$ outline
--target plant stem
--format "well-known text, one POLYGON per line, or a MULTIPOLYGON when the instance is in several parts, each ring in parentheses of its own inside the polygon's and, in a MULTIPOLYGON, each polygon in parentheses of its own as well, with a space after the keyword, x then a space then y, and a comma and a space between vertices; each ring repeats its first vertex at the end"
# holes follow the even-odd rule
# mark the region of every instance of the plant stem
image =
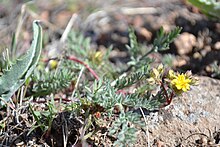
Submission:
POLYGON ((83 73, 84 69, 84 67, 82 67, 82 68, 77 79, 76 83, 74 87, 74 89, 72 93, 71 97, 72 103, 74 100, 74 96, 79 83, 79 81, 83 73))
POLYGON ((120 73, 122 73, 129 72, 127 71, 132 70, 130 69, 136 65, 139 65, 137 64, 147 56, 155 51, 155 49, 153 47, 152 49, 142 56, 139 60, 135 65, 131 65, 125 70, 120 73))
POLYGON ((168 94, 163 82, 161 82, 161 85, 165 94, 166 99, 166 103, 160 107, 164 107, 168 105, 172 102, 172 99, 174 95, 174 94, 173 90, 170 96, 168 96, 168 94))
POLYGON ((96 79, 99 80, 99 78, 95 71, 89 67, 89 65, 82 61, 73 56, 67 56, 67 59, 74 61, 85 66, 96 79))

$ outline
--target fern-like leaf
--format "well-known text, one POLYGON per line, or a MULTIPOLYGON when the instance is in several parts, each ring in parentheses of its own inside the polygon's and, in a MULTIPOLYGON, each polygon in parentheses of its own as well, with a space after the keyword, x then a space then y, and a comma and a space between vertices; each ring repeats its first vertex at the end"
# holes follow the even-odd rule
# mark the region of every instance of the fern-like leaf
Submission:
POLYGON ((44 73, 38 77, 35 77, 35 80, 33 80, 34 84, 30 92, 29 91, 29 95, 36 97, 50 95, 48 94, 55 93, 70 86, 71 82, 73 79, 73 74, 68 70, 61 70, 54 74, 54 72, 50 73, 44 73))
POLYGON ((117 89, 122 89, 126 87, 130 86, 136 83, 144 78, 148 78, 150 76, 149 73, 149 65, 146 65, 144 66, 140 69, 137 71, 133 73, 128 76, 117 79, 114 83, 113 81, 112 85, 117 89))
POLYGON ((180 33, 182 29, 183 28, 177 27, 176 28, 167 34, 165 33, 163 28, 162 28, 157 32, 157 36, 153 43, 153 48, 154 52, 161 51, 169 49, 169 46, 180 33))

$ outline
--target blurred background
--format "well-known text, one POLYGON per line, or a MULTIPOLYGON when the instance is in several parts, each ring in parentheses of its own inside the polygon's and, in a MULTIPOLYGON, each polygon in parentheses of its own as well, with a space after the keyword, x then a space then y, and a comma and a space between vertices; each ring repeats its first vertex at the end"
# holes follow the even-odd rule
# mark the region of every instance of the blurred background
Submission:
POLYGON ((182 71, 191 70, 194 74, 210 76, 216 78, 220 78, 220 71, 219 67, 220 59, 220 25, 219 21, 209 18, 200 12, 198 8, 191 5, 185 0, 113 0, 109 1, 97 0, 55 0, 51 1, 39 0, 32 1, 24 0, 0 0, 0 52, 6 49, 12 50, 12 45, 13 36, 17 39, 17 44, 14 55, 19 56, 25 52, 30 45, 32 38, 32 21, 38 19, 42 21, 44 32, 44 52, 49 56, 55 52, 59 52, 59 47, 56 46, 56 42, 60 40, 72 16, 72 29, 83 34, 85 36, 91 38, 92 43, 91 48, 98 50, 105 50, 110 46, 114 47, 110 57, 111 62, 118 64, 122 64, 129 61, 129 56, 125 45, 129 44, 128 33, 128 28, 133 27, 137 36, 138 41, 141 43, 143 48, 150 48, 152 42, 155 37, 158 30, 163 27, 165 31, 169 31, 178 26, 182 27, 182 31, 178 38, 171 45, 169 51, 152 54, 152 58, 156 58, 155 62, 162 62, 167 66, 176 70, 182 71))

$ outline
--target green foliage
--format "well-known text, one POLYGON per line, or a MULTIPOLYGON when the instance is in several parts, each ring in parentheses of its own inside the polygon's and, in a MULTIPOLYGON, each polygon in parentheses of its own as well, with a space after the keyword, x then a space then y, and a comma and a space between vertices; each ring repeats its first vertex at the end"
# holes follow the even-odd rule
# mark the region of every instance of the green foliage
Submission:
POLYGON ((34 107, 30 105, 30 112, 31 112, 33 116, 36 121, 36 123, 33 127, 29 133, 31 133, 31 131, 39 127, 40 127, 41 131, 45 132, 47 129, 51 127, 53 119, 58 112, 58 111, 53 100, 47 104, 47 109, 43 111, 36 111, 32 108, 34 107))
POLYGON ((158 110, 161 105, 165 102, 166 102, 166 99, 162 93, 162 89, 160 92, 158 92, 156 96, 153 96, 149 93, 147 93, 143 95, 137 93, 131 94, 126 96, 125 101, 124 99, 123 104, 130 107, 137 108, 141 107, 146 109, 149 110, 153 111, 154 110, 158 110))
POLYGON ((118 89, 122 89, 126 87, 130 86, 140 81, 141 79, 142 81, 145 77, 145 79, 149 77, 149 65, 146 65, 144 66, 140 69, 138 71, 134 72, 127 76, 124 76, 120 78, 116 79, 117 80, 113 82, 115 88, 118 89))
POLYGON ((131 60, 136 61, 138 56, 140 52, 140 47, 137 41, 137 39, 133 28, 129 28, 129 35, 130 41, 130 45, 126 45, 127 48, 130 54, 131 58, 131 60))
MULTIPOLYGON (((91 48, 91 39, 87 37, 84 37, 82 33, 73 31, 71 31, 68 36, 67 45, 68 50, 65 52, 67 52, 66 55, 73 55, 83 61, 95 70, 97 70, 97 73, 110 78, 115 76, 117 68, 118 67, 113 67, 112 63, 110 63, 109 58, 110 53, 112 49, 112 46, 109 47, 106 52, 98 51, 93 48, 91 48)), ((63 64, 65 65, 64 66, 73 70, 77 70, 76 69, 80 70, 82 66, 76 63, 66 60, 64 60, 63 64)))
POLYGON ((162 27, 157 33, 157 35, 154 41, 153 42, 153 47, 146 53, 143 56, 137 57, 137 53, 141 51, 140 45, 138 45, 134 32, 135 31, 130 31, 130 46, 126 46, 130 49, 128 50, 131 56, 131 60, 128 64, 130 65, 126 71, 126 72, 132 69, 132 67, 134 71, 137 70, 145 65, 147 65, 151 64, 152 61, 153 63, 152 59, 149 58, 148 55, 154 52, 158 52, 163 51, 169 49, 169 44, 173 42, 175 38, 179 35, 182 29, 183 28, 177 27, 175 29, 168 33, 164 32, 164 30, 162 27))
POLYGON ((109 134, 116 138, 116 141, 114 142, 114 146, 133 146, 135 142, 136 138, 135 132, 137 132, 136 125, 141 126, 140 115, 126 110, 133 109, 144 108, 148 110, 156 110, 160 108, 167 100, 166 96, 171 94, 171 91, 169 90, 164 91, 163 87, 154 85, 150 85, 146 80, 152 76, 150 65, 151 60, 146 56, 153 52, 162 51, 168 49, 169 45, 180 32, 181 28, 177 28, 169 33, 165 33, 162 28, 160 30, 156 39, 155 39, 153 48, 143 56, 140 56, 140 49, 135 35, 133 30, 130 30, 130 45, 128 46, 129 52, 131 56, 131 60, 132 64, 128 63, 130 67, 134 67, 135 71, 131 70, 133 68, 128 68, 127 72, 122 75, 112 82, 110 80, 106 79, 95 81, 92 87, 90 86, 86 86, 86 98, 90 101, 91 105, 95 103, 95 106, 100 106, 104 108, 104 112, 107 112, 111 115, 108 116, 114 116, 114 111, 115 109, 119 111, 119 116, 113 123, 113 127, 109 129, 109 134), (138 88, 132 93, 120 93, 120 90, 126 89, 130 87, 130 86, 134 86, 138 88), (156 95, 151 93, 156 90, 154 89, 158 89, 156 95))
POLYGON ((81 33, 72 31, 72 33, 71 31, 68 37, 68 48, 69 48, 68 52, 70 53, 74 53, 75 56, 80 57, 87 57, 90 49, 91 43, 89 42, 91 42, 90 38, 85 38, 81 33))
POLYGON ((9 51, 7 48, 2 54, 2 57, 0 59, 0 70, 1 72, 0 77, 3 73, 3 72, 8 70, 8 68, 9 70, 12 65, 12 62, 10 58, 9 51))
POLYGON ((69 87, 71 83, 72 80, 73 82, 73 77, 74 77, 72 72, 64 69, 64 70, 55 71, 39 73, 34 75, 33 74, 32 81, 33 84, 30 92, 29 95, 36 97, 48 95, 61 91, 61 90, 69 87))
MULTIPOLYGON (((41 53, 42 45, 42 29, 38 21, 34 21, 33 24, 34 35, 34 39, 32 43, 31 47, 28 51, 26 55, 22 58, 21 59, 17 59, 16 63, 13 64, 9 70, 5 71, 1 77, 0 78, 0 95, 5 102, 9 101, 9 100, 14 93, 15 93, 31 74, 35 68, 39 59, 41 53)), ((3 104, 2 100, 1 102, 1 106, 3 104)))
MULTIPOLYGON (((127 47, 127 48, 130 55, 130 61, 126 64, 130 65, 130 66, 127 71, 131 69, 130 68, 133 66, 137 68, 134 69, 137 69, 141 67, 147 63, 150 63, 151 62, 149 58, 146 58, 146 60, 142 62, 141 58, 140 54, 141 56, 141 45, 138 43, 137 38, 136 36, 133 28, 129 28, 129 34, 130 44, 125 46, 127 47)), ((149 53, 148 51, 147 55, 149 53)))
POLYGON ((220 4, 219 0, 218 2, 215 0, 188 0, 189 2, 200 9, 203 13, 212 18, 217 18, 219 21, 220 17, 220 4))
POLYGON ((165 33, 163 28, 162 28, 157 32, 157 36, 153 43, 153 49, 151 49, 155 52, 162 51, 169 49, 169 44, 172 43, 175 38, 179 35, 182 29, 180 27, 176 27, 175 29, 168 33, 167 34, 165 33))
MULTIPOLYGON (((99 81, 95 81, 92 88, 86 87, 87 91, 86 95, 91 104, 95 104, 95 107, 100 106, 104 108, 104 112, 108 112, 109 116, 113 116, 113 110, 118 109, 119 109, 119 118, 116 119, 113 123, 112 127, 108 129, 109 131, 109 135, 115 137, 116 141, 114 142, 114 146, 123 146, 127 145, 132 147, 136 140, 136 136, 135 134, 137 131, 137 125, 139 126, 143 126, 143 125, 140 119, 140 115, 129 111, 127 112, 126 108, 132 108, 136 109, 142 107, 140 108, 144 108, 148 110, 155 110, 159 109, 162 104, 166 102, 166 98, 164 92, 162 88, 160 90, 156 95, 152 95, 151 91, 146 92, 146 87, 143 93, 139 92, 142 90, 137 90, 137 92, 130 94, 126 94, 126 96, 122 95, 124 94, 119 94, 117 90, 118 89, 113 86, 111 86, 111 83, 107 80, 101 80, 99 81)), ((130 86, 125 84, 124 86, 130 86)))
POLYGON ((100 81, 96 81, 94 82, 92 91, 91 92, 90 88, 86 87, 87 91, 87 97, 91 102, 99 105, 103 107, 108 111, 111 113, 114 108, 117 104, 121 104, 122 102, 122 95, 116 93, 116 89, 115 88, 111 86, 110 82, 108 81, 104 83, 103 82, 101 79, 100 81))
POLYGON ((213 70, 213 74, 211 75, 212 77, 220 79, 220 67, 217 62, 216 60, 212 65, 211 63, 211 66, 213 70))
POLYGON ((172 67, 173 65, 173 61, 175 60, 175 56, 171 54, 165 54, 164 56, 163 54, 162 63, 167 67, 172 67))
POLYGON ((162 78, 162 71, 158 72, 158 69, 151 68, 151 64, 153 60, 147 56, 151 53, 161 51, 168 49, 169 45, 180 32, 181 28, 178 27, 169 33, 165 33, 161 28, 156 38, 153 43, 153 47, 145 50, 144 55, 141 54, 141 46, 138 42, 133 29, 130 29, 129 33, 130 43, 127 47, 131 58, 126 71, 119 73, 116 66, 110 63, 108 59, 111 49, 107 52, 97 51, 91 48, 90 39, 84 37, 81 33, 70 32, 67 44, 67 49, 62 57, 53 60, 59 61, 59 65, 55 63, 53 68, 48 67, 51 60, 49 59, 43 62, 38 63, 40 54, 42 41, 41 28, 38 23, 34 22, 34 39, 32 46, 27 55, 12 65, 8 71, 4 72, 0 79, 0 93, 2 98, 7 101, 3 96, 8 93, 12 94, 26 81, 27 92, 23 97, 37 97, 48 98, 52 101, 46 103, 46 107, 39 110, 30 104, 30 111, 36 123, 32 129, 40 127, 43 132, 50 128, 53 120, 58 112, 57 105, 61 105, 61 110, 70 111, 77 115, 73 117, 80 117, 84 122, 79 139, 83 141, 90 138, 94 134, 99 131, 104 121, 110 124, 111 128, 107 128, 106 133, 115 139, 114 146, 134 146, 136 139, 136 134, 138 131, 138 127, 143 127, 143 123, 141 120, 141 115, 132 110, 141 108, 149 110, 156 110, 162 106, 168 99, 172 99, 172 89, 166 84, 162 85, 164 81, 162 78), (53 102, 53 98, 50 94, 55 94, 60 92, 70 104, 67 105, 53 102), (152 85, 149 81, 150 77, 155 81, 152 85), (15 83, 16 89, 11 90, 15 83), (35 68, 37 63, 39 68, 35 68), (108 118, 104 120, 104 116, 108 118), (30 77, 33 70, 33 75, 30 77))
POLYGON ((113 145, 116 146, 122 147, 126 146, 130 146, 130 147, 134 146, 135 140, 136 142, 136 137, 138 130, 139 129, 132 127, 135 125, 141 127, 141 126, 143 127, 144 125, 142 121, 141 122, 141 117, 139 114, 130 112, 126 112, 128 113, 121 113, 117 119, 116 119, 112 125, 112 126, 109 130, 109 135, 115 136, 117 139, 114 143, 113 145))

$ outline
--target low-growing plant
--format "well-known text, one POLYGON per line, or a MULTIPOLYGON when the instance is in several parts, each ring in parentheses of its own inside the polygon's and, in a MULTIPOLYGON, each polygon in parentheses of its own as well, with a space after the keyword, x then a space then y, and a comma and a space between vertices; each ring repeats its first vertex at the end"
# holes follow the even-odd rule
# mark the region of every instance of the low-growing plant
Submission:
MULTIPOLYGON (((176 28, 172 31, 166 34, 162 28, 159 31, 151 49, 146 49, 145 55, 139 54, 141 53, 139 44, 132 28, 129 33, 130 43, 127 47, 130 57, 130 61, 125 65, 126 69, 120 70, 108 60, 111 49, 105 52, 90 49, 90 39, 86 38, 79 34, 71 33, 68 42, 67 47, 62 56, 55 59, 38 60, 40 55, 42 41, 41 36, 41 27, 36 21, 33 23, 34 33, 34 40, 31 48, 26 55, 15 63, 6 71, 0 76, 0 86, 1 108, 8 103, 14 103, 11 100, 12 95, 16 95, 16 91, 25 83, 27 88, 23 95, 25 100, 33 98, 33 103, 29 104, 29 111, 33 116, 35 124, 32 128, 32 130, 39 127, 43 132, 51 129, 54 118, 62 111, 74 114, 67 117, 75 117, 80 123, 80 128, 74 127, 79 133, 79 142, 91 142, 93 136, 97 135, 103 129, 107 137, 112 141, 114 146, 133 146, 136 140, 137 132, 146 125, 142 119, 143 113, 139 113, 135 110, 158 110, 170 104, 174 96, 188 91, 192 85, 196 84, 198 80, 189 71, 185 73, 179 73, 172 70, 166 70, 162 64, 155 67, 150 67, 153 60, 148 55, 152 53, 169 49, 169 45, 177 37, 182 28, 176 28), (46 106, 43 110, 37 110, 34 106, 34 102, 41 103, 43 98, 46 106), (56 105, 60 106, 58 111, 56 105), (55 95, 60 96, 56 99, 55 95)), ((63 130, 63 145, 67 145, 68 141, 68 133, 63 130)), ((72 118, 62 118, 60 126, 64 125, 73 124, 67 121, 72 118)))
POLYGON ((56 107, 54 102, 53 100, 47 103, 47 109, 42 111, 42 110, 40 111, 34 110, 33 106, 30 105, 30 111, 33 115, 34 119, 35 119, 36 123, 29 133, 31 133, 31 131, 39 127, 41 130, 41 131, 45 132, 51 127, 52 123, 53 120, 56 115, 59 111, 56 107))

